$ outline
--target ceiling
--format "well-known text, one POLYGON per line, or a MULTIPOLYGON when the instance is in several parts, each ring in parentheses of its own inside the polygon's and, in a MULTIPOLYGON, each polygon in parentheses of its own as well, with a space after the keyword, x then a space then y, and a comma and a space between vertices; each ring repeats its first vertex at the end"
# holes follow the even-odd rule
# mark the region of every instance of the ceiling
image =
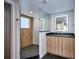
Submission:
MULTIPOLYGON (((75 5, 75 0, 48 0, 48 3, 44 4, 40 2, 42 1, 38 0, 29 0, 29 1, 31 5, 31 7, 30 5, 31 9, 35 10, 35 9, 39 8, 46 12, 46 13, 50 14, 60 12, 74 9, 75 5)), ((24 1, 26 0, 21 0, 24 1)))

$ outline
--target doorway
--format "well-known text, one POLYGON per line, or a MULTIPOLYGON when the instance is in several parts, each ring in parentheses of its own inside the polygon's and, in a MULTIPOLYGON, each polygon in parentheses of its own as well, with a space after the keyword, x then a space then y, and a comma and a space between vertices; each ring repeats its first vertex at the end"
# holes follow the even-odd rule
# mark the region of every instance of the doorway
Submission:
POLYGON ((32 17, 25 15, 21 15, 21 24, 20 33, 21 45, 20 44, 21 52, 21 59, 24 58, 22 59, 27 58, 35 58, 33 57, 40 58, 38 57, 39 53, 38 50, 39 52, 38 45, 33 44, 33 17, 32 17))
POLYGON ((4 3, 4 59, 11 59, 11 5, 7 3, 4 3))
POLYGON ((32 45, 32 41, 33 37, 32 39, 33 35, 32 37, 33 34, 33 30, 32 32, 33 26, 33 19, 34 18, 23 15, 21 15, 21 48, 24 48, 30 45, 32 45))

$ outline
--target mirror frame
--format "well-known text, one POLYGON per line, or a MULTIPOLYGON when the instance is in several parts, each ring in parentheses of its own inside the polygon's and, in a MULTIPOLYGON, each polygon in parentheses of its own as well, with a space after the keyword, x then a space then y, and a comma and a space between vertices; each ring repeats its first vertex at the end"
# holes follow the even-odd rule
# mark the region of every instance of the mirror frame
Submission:
POLYGON ((61 15, 59 16, 55 16, 55 30, 57 32, 67 32, 68 30, 68 15, 61 15), (67 30, 66 31, 64 30, 57 30, 56 27, 56 19, 57 21, 56 17, 57 19, 59 17, 66 17, 67 19, 66 18, 67 22, 67 30))

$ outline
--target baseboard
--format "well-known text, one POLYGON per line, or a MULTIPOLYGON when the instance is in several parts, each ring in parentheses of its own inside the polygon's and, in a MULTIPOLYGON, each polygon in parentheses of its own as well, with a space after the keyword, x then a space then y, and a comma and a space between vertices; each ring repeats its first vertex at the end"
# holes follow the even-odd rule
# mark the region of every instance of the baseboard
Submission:
POLYGON ((25 47, 19 48, 21 49, 25 49, 25 48, 30 46, 33 45, 38 46, 40 45, 32 44, 30 45, 29 45, 25 47))
POLYGON ((32 44, 35 45, 39 46, 39 44, 32 44))
POLYGON ((39 55, 31 57, 27 58, 23 58, 26 59, 31 59, 38 58, 39 59, 39 55))

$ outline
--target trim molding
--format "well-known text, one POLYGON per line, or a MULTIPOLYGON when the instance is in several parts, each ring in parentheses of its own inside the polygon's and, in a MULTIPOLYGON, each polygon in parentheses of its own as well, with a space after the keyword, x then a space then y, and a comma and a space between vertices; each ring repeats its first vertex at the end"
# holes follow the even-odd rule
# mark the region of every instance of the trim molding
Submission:
POLYGON ((16 59, 15 54, 16 56, 15 51, 16 53, 15 47, 16 49, 15 45, 15 41, 16 43, 15 38, 16 40, 15 33, 16 35, 15 30, 15 19, 16 21, 15 14, 15 3, 13 1, 9 0, 5 0, 3 1, 11 5, 11 59, 16 59))

